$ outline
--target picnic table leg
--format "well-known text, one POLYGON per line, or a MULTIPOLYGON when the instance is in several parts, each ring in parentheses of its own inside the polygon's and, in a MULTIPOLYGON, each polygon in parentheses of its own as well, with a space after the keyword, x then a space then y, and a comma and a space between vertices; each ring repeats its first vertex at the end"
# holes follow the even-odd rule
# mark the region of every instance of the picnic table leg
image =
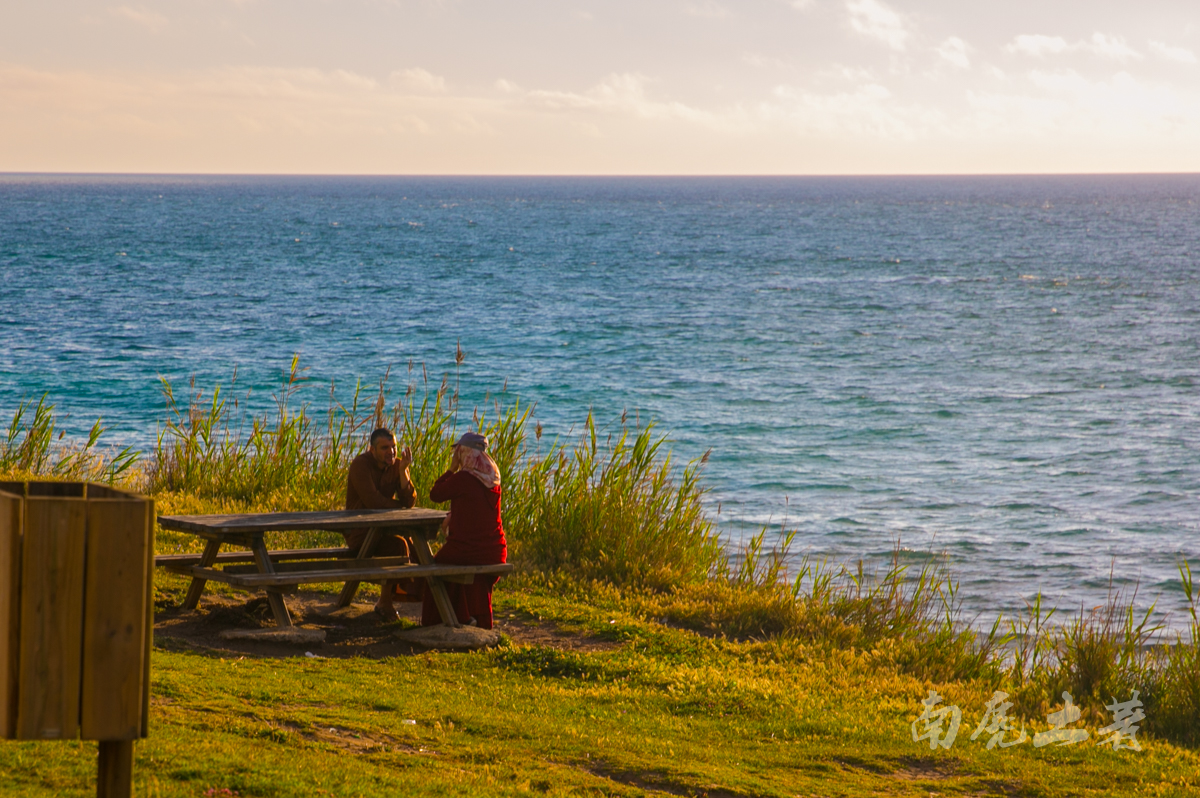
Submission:
MULTIPOLYGON (((207 580, 200 577, 193 577, 190 587, 183 603, 183 609, 190 610, 196 609, 207 580)), ((216 559, 221 543, 215 540, 208 540, 206 544, 199 563, 200 567, 208 568, 212 566, 216 559)))
MULTIPOLYGON (((356 556, 359 559, 367 559, 372 555, 380 537, 379 533, 377 528, 369 528, 356 556)), ((349 606, 352 602, 360 585, 360 581, 347 581, 344 586, 339 596, 336 606, 340 608, 349 606)))
MULTIPOLYGON (((461 627, 454 609, 442 580, 436 577, 430 576, 426 578, 429 588, 444 624, 449 627, 456 628, 461 627)), ((427 539, 422 532, 414 532, 411 539, 421 565, 431 565, 435 564, 432 552, 427 539)))
MULTIPOLYGON (((269 604, 275 618, 277 626, 281 628, 293 626, 286 604, 280 591, 276 589, 267 588, 267 596, 269 604)), ((259 537, 253 541, 251 548, 260 572, 266 574, 271 574, 275 572, 263 539, 259 537)))

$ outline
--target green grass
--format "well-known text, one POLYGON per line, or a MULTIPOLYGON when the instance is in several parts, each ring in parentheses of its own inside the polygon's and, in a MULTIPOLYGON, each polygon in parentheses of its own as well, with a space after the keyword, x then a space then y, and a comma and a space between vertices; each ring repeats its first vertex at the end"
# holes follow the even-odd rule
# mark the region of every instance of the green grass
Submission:
MULTIPOLYGON (((472 426, 488 434, 505 483, 505 526, 518 571, 497 590, 498 613, 545 621, 611 643, 611 650, 584 652, 510 645, 483 654, 432 654, 383 660, 231 659, 179 648, 155 649, 152 737, 137 746, 139 795, 595 794, 600 795, 981 795, 1197 795, 1200 676, 1195 593, 1188 565, 1181 563, 1181 580, 1193 611, 1191 634, 1165 646, 1130 599, 1117 595, 1097 613, 1063 616, 1034 603, 1027 614, 979 634, 961 624, 956 584, 937 558, 907 565, 898 558, 882 572, 792 560, 790 532, 782 530, 773 548, 764 529, 734 561, 723 555, 702 505, 701 462, 676 466, 653 427, 614 421, 609 434, 589 415, 575 441, 544 440, 531 407, 508 399, 472 413, 472 426), (968 739, 994 690, 1003 689, 1033 734, 1068 690, 1083 709, 1092 740, 1069 748, 993 750, 968 739), (953 749, 933 751, 911 739, 910 726, 930 688, 962 708, 965 720, 953 749), (1136 688, 1146 705, 1139 738, 1145 750, 1114 752, 1094 744, 1112 698, 1126 699, 1136 688)), ((388 424, 415 450, 414 480, 422 497, 446 464, 460 408, 447 381, 434 388, 411 367, 403 395, 393 400, 386 375, 369 395, 361 386, 319 415, 295 403, 303 373, 295 360, 272 415, 247 419, 227 391, 190 389, 185 403, 164 383, 168 417, 154 452, 137 468, 130 453, 100 450, 100 422, 85 445, 57 437, 52 404, 24 402, 0 444, 0 478, 99 479, 150 492, 163 514, 325 509, 341 505, 345 467, 375 425, 388 424)), ((80 795, 93 789, 94 743, 0 744, 0 784, 5 795, 80 795)), ((337 534, 278 535, 271 547, 340 543, 337 534)), ((195 550, 196 539, 159 530, 159 551, 195 550)), ((160 574, 159 599, 177 603, 183 582, 160 574)))
MULTIPOLYGON (((152 736, 136 746, 138 795, 196 796, 225 789, 243 796, 504 795, 902 795, 1195 795, 1200 759, 1196 752, 1145 739, 1142 752, 1112 752, 1090 742, 1068 748, 988 750, 968 739, 991 689, 974 682, 934 684, 903 674, 874 651, 824 649, 793 640, 735 642, 678 629, 633 614, 619 591, 604 591, 589 605, 560 597, 561 584, 538 587, 528 584, 498 593, 500 614, 553 621, 567 629, 613 642, 613 650, 585 653, 516 645, 476 654, 430 654, 382 660, 243 659, 183 650, 155 650, 152 736), (962 707, 965 719, 953 748, 934 752, 911 740, 910 725, 931 685, 962 707)), ((94 743, 7 743, 0 750, 6 796, 84 795, 92 790, 94 743)))

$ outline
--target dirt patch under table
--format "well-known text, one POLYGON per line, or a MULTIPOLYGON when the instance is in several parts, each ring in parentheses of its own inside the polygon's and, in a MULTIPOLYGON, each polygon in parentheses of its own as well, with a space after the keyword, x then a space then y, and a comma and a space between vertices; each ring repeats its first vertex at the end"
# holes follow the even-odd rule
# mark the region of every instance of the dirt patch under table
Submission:
MULTIPOLYGON (((299 628, 324 631, 324 644, 297 644, 266 640, 228 640, 221 637, 221 632, 232 629, 266 629, 275 627, 265 594, 243 597, 205 593, 197 610, 187 611, 175 606, 158 606, 155 617, 155 643, 161 647, 175 649, 193 649, 261 657, 288 657, 310 655, 332 658, 403 656, 422 653, 426 650, 394 637, 397 631, 420 622, 421 604, 412 602, 396 604, 402 620, 389 622, 374 614, 372 602, 356 601, 348 607, 336 608, 336 595, 303 591, 287 595, 286 599, 293 622, 299 628)), ((497 611, 494 628, 519 645, 539 645, 566 650, 585 651, 610 650, 617 647, 615 643, 561 629, 555 624, 515 613, 497 611)))

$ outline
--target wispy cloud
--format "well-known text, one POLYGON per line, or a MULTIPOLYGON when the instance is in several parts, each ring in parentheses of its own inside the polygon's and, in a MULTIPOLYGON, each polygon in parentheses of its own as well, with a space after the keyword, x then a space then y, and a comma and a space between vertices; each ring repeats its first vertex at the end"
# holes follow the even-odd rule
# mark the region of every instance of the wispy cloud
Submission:
POLYGON ((628 73, 619 74, 615 73, 606 77, 603 81, 584 92, 573 92, 542 90, 532 90, 525 94, 525 101, 544 110, 559 111, 593 111, 629 115, 645 119, 667 120, 672 119, 712 125, 721 123, 719 117, 711 112, 700 109, 675 101, 657 99, 650 97, 647 91, 647 77, 638 74, 628 73))
POLYGON ((1054 56, 1078 52, 1086 52, 1102 58, 1123 62, 1143 58, 1142 54, 1133 48, 1121 37, 1095 32, 1089 40, 1079 40, 1072 43, 1061 37, 1036 34, 1024 34, 1016 36, 1005 48, 1008 52, 1036 57, 1054 56))
POLYGON ((1069 135, 1082 142, 1105 138, 1136 138, 1190 131, 1193 136, 1200 125, 1200 109, 1194 92, 1181 92, 1169 86, 1140 80, 1124 71, 1100 80, 1091 79, 1073 70, 1033 70, 1026 77, 1027 83, 1024 91, 1015 86, 1005 93, 970 92, 970 102, 981 119, 988 119, 996 134, 1027 136, 1044 134, 1069 135))
POLYGON ((1200 88, 1140 77, 1125 69, 1099 80, 1068 62, 1018 62, 1003 80, 958 36, 930 49, 952 65, 960 54, 974 70, 957 72, 962 82, 948 83, 946 70, 936 73, 937 91, 912 87, 923 75, 834 64, 811 71, 791 70, 793 85, 777 85, 729 100, 703 100, 668 78, 626 71, 579 84, 557 75, 555 89, 526 76, 520 85, 502 78, 474 92, 416 65, 388 75, 308 68, 238 67, 151 73, 37 70, 0 64, 0 107, 9 112, 0 130, 1 167, 16 171, 61 170, 436 172, 640 172, 935 170, 941 169, 1140 170, 1200 169, 1193 145, 1200 133, 1200 88), (971 161, 962 152, 986 152, 971 161))
POLYGON ((826 80, 836 80, 859 84, 873 83, 877 80, 870 70, 860 67, 854 67, 840 64, 836 64, 824 69, 817 73, 817 77, 826 80))
POLYGON ((850 25, 856 32, 878 40, 895 50, 903 50, 910 35, 909 25, 900 14, 878 0, 847 0, 846 7, 850 17, 850 25))
POLYGON ((1154 54, 1163 59, 1189 65, 1196 64, 1198 61, 1196 54, 1191 50, 1183 47, 1172 46, 1160 41, 1151 41, 1149 44, 1150 49, 1154 54))
POLYGON ((720 19, 730 16, 731 12, 724 6, 714 0, 703 0, 703 2, 691 3, 686 6, 686 10, 689 15, 698 17, 714 19, 720 19))
POLYGON ((108 12, 113 16, 123 19, 156 33, 166 28, 169 23, 167 17, 155 11, 143 8, 137 8, 126 5, 108 8, 108 12))
POLYGON ((1123 38, 1104 34, 1098 32, 1093 34, 1091 41, 1082 45, 1082 49, 1087 50, 1098 56, 1118 61, 1125 61, 1144 58, 1141 54, 1128 45, 1123 38))
POLYGON ((411 68, 392 72, 388 81, 395 87, 402 90, 418 94, 439 94, 446 91, 446 82, 444 78, 421 68, 411 68))
POLYGON ((758 124, 781 125, 803 134, 831 137, 846 136, 879 140, 913 141, 926 126, 923 118, 936 112, 900 101, 884 84, 867 81, 841 91, 819 92, 788 86, 778 86, 772 92, 772 101, 755 108, 758 124))
POLYGON ((1048 36, 1037 34, 1023 34, 1015 37, 1013 41, 1008 44, 1005 49, 1010 52, 1039 57, 1049 55, 1055 55, 1067 52, 1072 48, 1064 38, 1048 36))
POLYGON ((747 53, 742 56, 742 62, 756 69, 773 68, 777 69, 791 67, 790 63, 784 59, 774 56, 770 56, 759 53, 747 53))
POLYGON ((970 60, 968 56, 969 47, 965 41, 957 37, 949 37, 936 48, 937 54, 943 59, 958 68, 966 69, 970 67, 970 60))

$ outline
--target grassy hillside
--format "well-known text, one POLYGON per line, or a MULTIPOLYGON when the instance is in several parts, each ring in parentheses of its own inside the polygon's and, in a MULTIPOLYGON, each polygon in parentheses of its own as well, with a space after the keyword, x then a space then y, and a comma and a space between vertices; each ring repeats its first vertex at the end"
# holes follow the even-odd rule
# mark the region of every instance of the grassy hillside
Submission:
MULTIPOLYGON (((702 635, 644 618, 620 590, 528 579, 498 592, 500 617, 549 620, 568 632, 613 644, 608 650, 572 651, 546 646, 506 646, 484 653, 419 655, 376 660, 217 656, 205 650, 155 650, 152 737, 137 745, 138 794, 160 796, 278 796, 658 794, 727 796, 858 795, 1196 795, 1200 758, 1195 751, 1141 737, 1142 751, 1113 751, 1090 742, 1070 747, 1034 749, 1030 743, 992 752, 970 738, 992 687, 978 682, 932 683, 901 673, 884 652, 834 649, 790 639, 739 642, 702 635), (910 727, 930 687, 963 709, 964 721, 953 747, 935 752, 911 739, 910 727)), ((0 771, 6 796, 86 795, 93 787, 94 743, 10 743, 0 746, 0 771)), ((182 582, 159 592, 163 602, 177 599, 182 582)))
MULTIPOLYGON (((509 641, 492 651, 471 654, 425 653, 379 659, 254 656, 161 638, 153 654, 152 736, 136 746, 138 795, 177 796, 557 795, 1179 795, 1200 795, 1200 666, 1193 637, 1154 647, 1143 617, 1116 597, 1109 608, 1056 626, 1041 606, 982 635, 962 626, 956 613, 954 581, 937 559, 873 575, 859 568, 817 568, 789 557, 787 530, 772 550, 764 533, 733 561, 721 552, 701 503, 700 463, 675 467, 653 429, 615 422, 605 431, 589 417, 577 442, 543 441, 527 409, 513 403, 473 419, 491 437, 504 474, 506 524, 519 572, 500 584, 496 597, 500 620, 548 624, 584 646, 509 641), (996 690, 1009 693, 1013 718, 1033 737, 1069 690, 1081 708, 1089 740, 1072 746, 985 748, 986 735, 970 740, 996 690), (913 741, 911 727, 931 689, 962 710, 962 724, 949 751, 913 741), (1112 699, 1126 700, 1136 688, 1146 706, 1136 752, 1099 746, 1112 699)), ((288 406, 286 385, 277 416, 235 424, 217 390, 175 407, 156 450, 138 464, 129 453, 102 454, 95 441, 58 446, 50 406, 15 417, 0 447, 0 478, 99 478, 150 492, 164 513, 323 509, 338 506, 343 467, 372 425, 388 422, 419 454, 414 479, 425 487, 444 466, 455 398, 446 390, 411 388, 393 404, 384 387, 365 411, 356 396, 319 422, 288 406)), ((94 789, 95 745, 80 743, 0 743, 0 795, 85 795, 94 789)), ((160 574, 156 586, 159 607, 175 607, 183 596, 183 579, 160 574)), ((195 540, 160 531, 159 551, 193 549, 195 540)), ((274 547, 338 541, 318 535, 280 536, 274 547)), ((1196 607, 1186 563, 1180 574, 1196 607)))

